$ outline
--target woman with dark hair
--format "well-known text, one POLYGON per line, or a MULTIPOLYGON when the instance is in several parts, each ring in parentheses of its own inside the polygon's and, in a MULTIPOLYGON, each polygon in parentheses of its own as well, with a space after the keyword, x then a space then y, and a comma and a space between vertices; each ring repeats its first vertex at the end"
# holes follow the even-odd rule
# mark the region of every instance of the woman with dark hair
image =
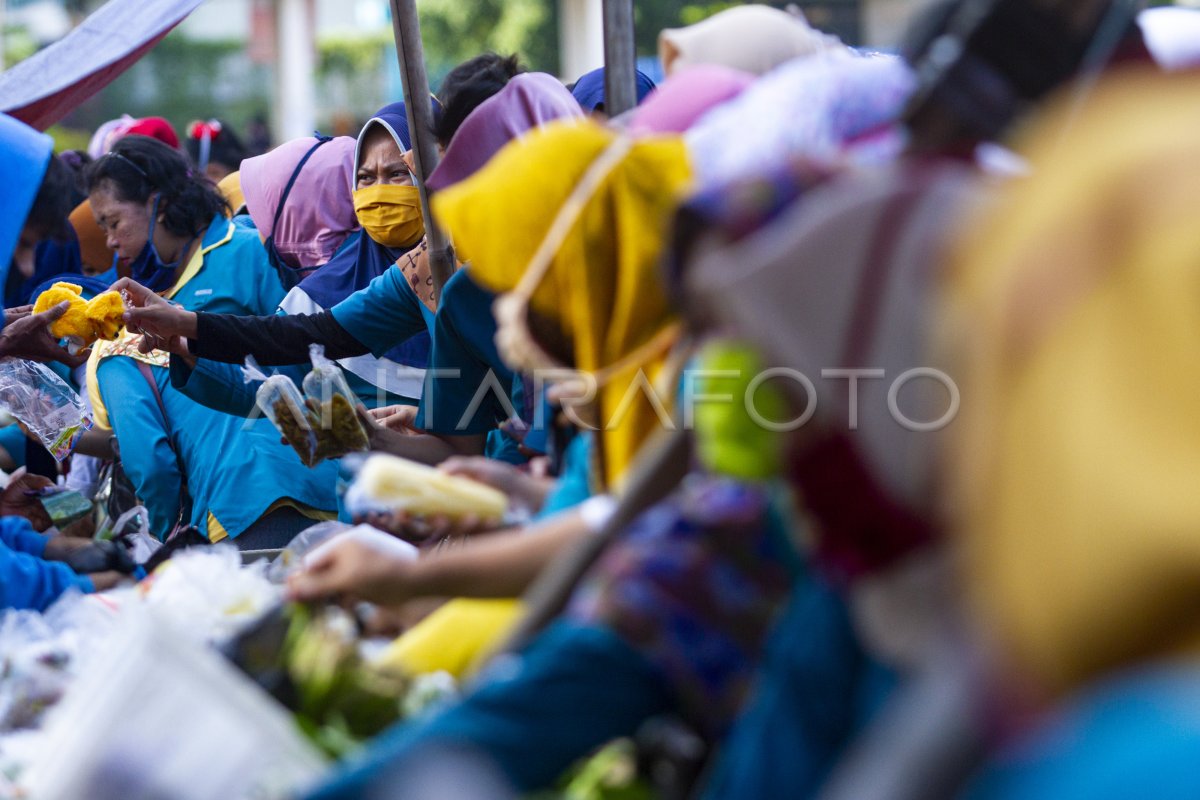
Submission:
MULTIPOLYGON (((193 525, 212 542, 232 537, 241 549, 279 548, 316 519, 329 518, 336 507, 334 466, 305 469, 291 449, 279 446, 278 434, 265 418, 253 421, 210 410, 185 397, 170 385, 168 352, 158 350, 141 353, 142 335, 126 332, 117 341, 98 344, 88 364, 88 384, 98 426, 113 429, 120 443, 123 466, 150 512, 153 533, 162 539, 181 523, 193 525)), ((270 314, 284 297, 284 290, 255 232, 236 225, 224 216, 228 207, 211 182, 191 171, 184 154, 146 137, 130 136, 87 170, 89 197, 94 214, 118 260, 119 273, 132 277, 185 309, 244 315, 270 314)))

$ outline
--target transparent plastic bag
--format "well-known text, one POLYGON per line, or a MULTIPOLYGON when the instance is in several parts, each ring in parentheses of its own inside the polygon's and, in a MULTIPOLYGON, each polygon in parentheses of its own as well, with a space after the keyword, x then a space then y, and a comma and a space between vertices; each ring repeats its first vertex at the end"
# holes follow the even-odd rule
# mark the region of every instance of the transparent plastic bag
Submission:
POLYGON ((508 510, 508 496, 494 488, 470 479, 445 473, 433 467, 383 453, 374 453, 365 460, 345 497, 345 509, 353 515, 402 512, 417 515, 444 515, 452 519, 473 515, 484 521, 499 521, 504 519, 508 510))
POLYGON ((303 395, 290 378, 279 375, 268 377, 251 358, 247 358, 243 371, 246 382, 258 381, 263 382, 256 395, 257 405, 297 453, 302 463, 311 467, 327 459, 339 458, 353 452, 367 451, 369 444, 367 435, 357 414, 357 399, 349 387, 340 368, 324 356, 324 347, 314 344, 310 349, 313 368, 303 381, 303 395))
POLYGON ((267 579, 268 562, 258 561, 244 566, 237 547, 223 543, 208 547, 190 548, 176 554, 139 585, 144 604, 160 613, 164 620, 178 626, 183 635, 201 641, 217 643, 224 642, 258 619, 263 613, 281 602, 284 590, 267 579))
POLYGON ((68 800, 115 800, 119 798, 171 798, 175 800, 206 800, 210 798, 279 798, 301 796, 328 770, 325 759, 304 739, 289 713, 213 650, 182 634, 156 614, 131 609, 81 668, 80 676, 47 720, 42 748, 21 779, 29 797, 68 800))
POLYGON ((310 420, 316 423, 318 443, 316 454, 318 461, 328 458, 338 458, 352 452, 366 451, 370 447, 367 435, 356 413, 357 399, 347 383, 340 367, 325 357, 323 346, 314 344, 310 348, 310 357, 313 367, 312 371, 304 378, 303 385, 306 403, 310 413, 310 420))
POLYGON ((82 399, 66 382, 44 365, 26 360, 8 358, 0 360, 0 407, 17 419, 38 438, 55 459, 61 462, 70 455, 84 431, 91 429, 93 422, 82 399))
POLYGON ((85 595, 73 590, 66 593, 44 612, 11 609, 0 613, 0 736, 12 731, 39 727, 47 711, 55 705, 80 675, 79 658, 97 647, 111 631, 115 618, 111 604, 99 603, 97 595, 85 595))
POLYGON ((136 564, 143 565, 164 545, 149 532, 149 512, 144 506, 138 505, 126 511, 115 520, 106 520, 103 527, 98 528, 95 536, 96 540, 113 540, 121 544, 136 564))
POLYGON ((256 393, 256 402, 259 408, 296 452, 302 463, 310 467, 321 461, 317 456, 318 444, 317 433, 311 421, 305 399, 291 379, 281 375, 267 376, 252 358, 248 357, 243 369, 244 379, 247 383, 258 381, 263 383, 256 393))
POLYGON ((355 526, 335 521, 328 521, 311 526, 296 537, 271 564, 266 575, 273 583, 284 584, 290 575, 302 569, 339 542, 345 540, 354 540, 368 545, 381 554, 396 558, 415 560, 420 556, 416 547, 396 537, 365 524, 355 526))
POLYGON ((267 577, 272 583, 283 584, 291 574, 303 567, 305 559, 309 553, 318 548, 332 537, 352 528, 349 524, 336 521, 327 521, 310 526, 295 537, 271 563, 267 571, 267 577))

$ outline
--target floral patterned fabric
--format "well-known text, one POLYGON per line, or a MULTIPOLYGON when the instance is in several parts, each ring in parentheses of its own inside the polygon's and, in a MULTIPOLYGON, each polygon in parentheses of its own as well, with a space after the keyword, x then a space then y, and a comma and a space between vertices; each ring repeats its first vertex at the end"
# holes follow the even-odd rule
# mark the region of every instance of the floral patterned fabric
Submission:
POLYGON ((579 621, 608 626, 643 655, 664 675, 685 715, 712 735, 723 733, 742 704, 748 684, 759 663, 767 631, 782 606, 791 581, 792 548, 773 512, 768 488, 694 475, 675 496, 645 513, 595 566, 574 596, 568 614, 579 621))

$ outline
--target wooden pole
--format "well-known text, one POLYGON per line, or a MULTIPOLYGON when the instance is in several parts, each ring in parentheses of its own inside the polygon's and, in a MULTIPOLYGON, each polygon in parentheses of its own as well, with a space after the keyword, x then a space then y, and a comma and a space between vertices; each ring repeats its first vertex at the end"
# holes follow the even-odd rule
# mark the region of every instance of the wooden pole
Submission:
POLYGON ((603 0, 605 68, 605 112, 611 119, 636 107, 636 59, 632 0, 603 0))
POLYGON ((450 243, 432 215, 425 182, 438 164, 438 153, 433 131, 433 106, 425 67, 422 42, 415 0, 390 0, 395 40, 414 159, 429 252, 431 272, 438 294, 455 271, 455 260, 450 243))

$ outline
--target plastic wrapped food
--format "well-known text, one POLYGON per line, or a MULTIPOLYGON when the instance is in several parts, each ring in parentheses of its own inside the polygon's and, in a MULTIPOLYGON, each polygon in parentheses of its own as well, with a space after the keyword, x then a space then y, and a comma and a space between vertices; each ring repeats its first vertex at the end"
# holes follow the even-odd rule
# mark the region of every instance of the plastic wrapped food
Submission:
POLYGON ((306 402, 318 437, 317 460, 340 457, 352 452, 366 451, 369 447, 369 441, 355 410, 357 400, 348 385, 340 368, 324 356, 324 346, 312 345, 309 350, 313 369, 304 379, 303 386, 306 402))
POLYGON ((257 404, 297 453, 302 463, 311 467, 326 459, 339 458, 349 453, 368 450, 369 441, 356 412, 356 400, 339 367, 324 357, 324 348, 316 344, 311 348, 313 369, 304 379, 304 395, 287 376, 266 376, 249 357, 243 370, 247 381, 259 381, 263 383, 257 394, 257 404))
POLYGON ((432 467, 387 454, 373 454, 365 462, 347 496, 347 506, 351 513, 366 513, 372 511, 400 511, 424 515, 440 514, 452 518, 474 515, 485 521, 497 521, 503 517, 508 507, 507 496, 496 489, 466 478, 446 474, 432 467))
POLYGON ((115 339, 123 325, 125 305, 119 293, 114 291, 101 293, 89 301, 83 299, 81 286, 67 282, 57 282, 39 295, 34 304, 34 313, 41 313, 65 301, 70 304, 67 312, 49 327, 51 334, 61 339, 67 339, 74 350, 89 346, 99 339, 115 339))
POLYGON ((56 460, 63 461, 70 455, 83 432, 91 428, 93 421, 82 399, 66 382, 44 365, 35 362, 17 359, 0 359, 0 406, 19 421, 39 439, 56 460))
POLYGON ((316 456, 318 443, 316 431, 311 423, 305 399, 293 382, 285 376, 266 376, 252 358, 247 358, 243 371, 246 382, 259 381, 263 383, 256 393, 256 402, 259 408, 296 452, 302 463, 311 467, 320 461, 316 456))

